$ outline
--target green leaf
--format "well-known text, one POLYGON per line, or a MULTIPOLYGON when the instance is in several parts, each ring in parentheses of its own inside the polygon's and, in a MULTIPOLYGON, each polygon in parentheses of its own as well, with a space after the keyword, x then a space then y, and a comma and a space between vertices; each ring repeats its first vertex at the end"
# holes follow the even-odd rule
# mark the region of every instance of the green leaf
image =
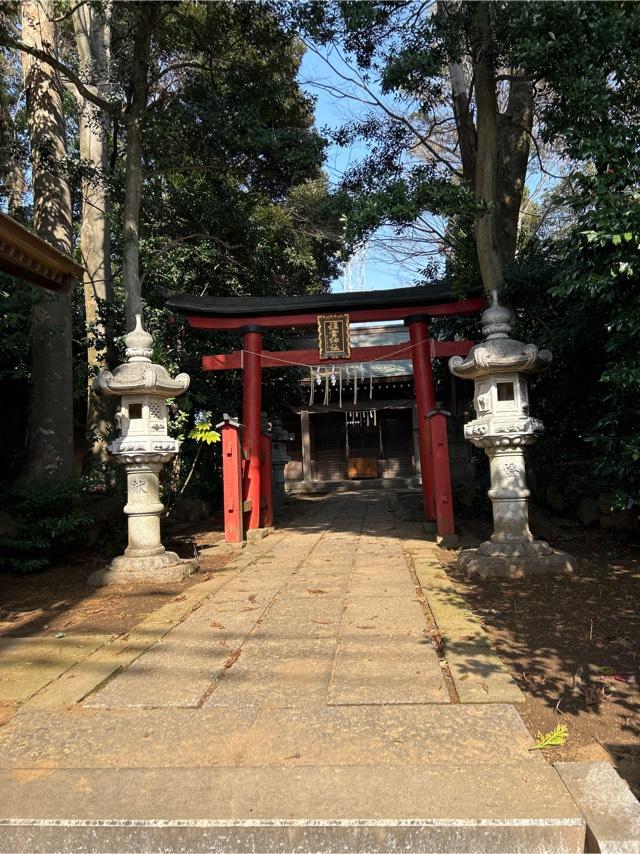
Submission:
POLYGON ((213 429, 211 423, 207 422, 201 422, 196 424, 188 434, 188 438, 194 439, 196 441, 210 445, 220 441, 220 433, 213 429))
POLYGON ((568 736, 568 727, 564 724, 558 724, 555 729, 545 734, 538 732, 537 736, 537 740, 533 746, 528 749, 532 750, 543 750, 551 747, 564 745, 568 736))

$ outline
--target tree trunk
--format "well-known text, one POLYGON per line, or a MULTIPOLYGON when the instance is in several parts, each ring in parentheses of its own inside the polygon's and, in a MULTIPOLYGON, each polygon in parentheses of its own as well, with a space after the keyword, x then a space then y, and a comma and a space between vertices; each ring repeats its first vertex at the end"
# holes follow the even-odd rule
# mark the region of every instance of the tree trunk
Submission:
POLYGON ((27 189, 22 166, 16 151, 16 135, 15 126, 11 115, 9 95, 7 91, 6 80, 11 72, 8 60, 4 56, 0 61, 0 194, 6 198, 8 214, 14 215, 22 206, 23 197, 27 189))
POLYGON ((511 81, 506 112, 498 115, 498 175, 496 205, 497 233, 497 243, 502 263, 504 268, 515 260, 520 211, 527 170, 533 121, 534 90, 532 82, 523 78, 511 81))
POLYGON ((467 88, 463 65, 459 63, 449 63, 449 72, 452 90, 453 108, 462 160, 463 176, 474 187, 476 175, 477 139, 476 130, 470 110, 467 88))
MULTIPOLYGON (((96 397, 92 389, 93 378, 99 370, 113 363, 113 335, 108 306, 113 300, 111 273, 109 214, 109 196, 106 182, 109 169, 108 137, 106 115, 86 98, 77 95, 80 106, 79 125, 79 147, 81 160, 90 166, 90 173, 82 179, 82 221, 80 231, 80 250, 85 271, 84 282, 85 314, 89 344, 87 352, 88 369, 87 432, 90 437, 90 451, 93 457, 102 461, 106 459, 106 439, 113 414, 113 406, 105 406, 105 399, 96 397)), ((79 60, 79 70, 83 80, 93 83, 99 95, 107 97, 110 56, 110 3, 104 3, 101 11, 88 4, 78 6, 72 14, 79 60)))
POLYGON ((135 327, 135 316, 142 313, 142 302, 139 257, 139 221, 143 176, 142 150, 144 123, 147 103, 151 40, 153 25, 158 12, 157 4, 137 4, 137 25, 133 51, 131 84, 132 92, 127 118, 126 181, 124 207, 123 240, 123 275, 126 298, 126 322, 128 332, 135 327))
POLYGON ((489 2, 476 2, 474 9, 473 58, 477 112, 477 149, 475 199, 483 208, 475 215, 475 237, 478 262, 484 287, 489 295, 500 288, 503 280, 503 266, 497 238, 497 206, 498 142, 498 114, 494 60, 492 53, 493 44, 490 25, 489 2))
MULTIPOLYGON (((73 473, 73 399, 71 301, 70 296, 45 292, 34 306, 32 317, 32 378, 25 479, 70 477, 73 473)), ((62 88, 56 72, 50 66, 22 53, 27 109, 27 119, 31 148, 34 229, 38 235, 66 254, 72 251, 72 220, 71 197, 65 171, 66 157, 65 134, 62 100, 62 88)), ((55 44, 53 0, 22 0, 22 39, 30 46, 51 51, 55 44)))

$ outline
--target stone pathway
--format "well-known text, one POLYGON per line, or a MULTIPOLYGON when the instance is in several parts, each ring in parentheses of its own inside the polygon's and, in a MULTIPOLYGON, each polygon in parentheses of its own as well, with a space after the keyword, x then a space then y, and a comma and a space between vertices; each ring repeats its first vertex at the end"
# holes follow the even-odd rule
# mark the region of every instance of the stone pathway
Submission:
POLYGON ((341 496, 319 504, 304 526, 288 531, 286 537, 265 550, 253 564, 135 662, 128 670, 86 701, 85 706, 93 708, 197 708, 281 708, 334 705, 434 703, 450 702, 437 655, 425 635, 426 623, 402 549, 402 540, 392 535, 396 527, 385 503, 366 497, 341 496))
POLYGON ((314 501, 294 526, 246 548, 224 573, 187 591, 192 599, 163 608, 119 645, 101 648, 24 704, 16 718, 0 730, 0 833, 4 833, 3 850, 119 850, 268 851, 311 850, 582 851, 584 822, 555 771, 528 749, 532 741, 510 700, 519 699, 497 658, 463 612, 438 575, 435 548, 405 511, 404 498, 378 492, 342 495, 314 501), (453 682, 425 633, 435 625, 417 580, 428 585, 430 573, 441 621, 450 620, 453 682))

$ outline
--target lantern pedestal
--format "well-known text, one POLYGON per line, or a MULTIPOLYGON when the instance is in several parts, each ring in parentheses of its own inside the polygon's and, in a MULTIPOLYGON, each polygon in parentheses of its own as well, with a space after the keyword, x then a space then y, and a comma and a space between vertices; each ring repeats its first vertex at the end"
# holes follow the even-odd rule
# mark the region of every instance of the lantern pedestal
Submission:
POLYGON ((145 582, 162 583, 169 583, 181 581, 197 570, 194 560, 182 560, 176 553, 165 551, 159 555, 143 557, 135 557, 121 556, 114 559, 109 566, 93 573, 89 576, 88 584, 92 586, 101 586, 109 584, 133 584, 145 582))
POLYGON ((171 458, 172 454, 155 454, 153 459, 143 460, 141 455, 132 460, 120 459, 126 466, 128 498, 124 510, 128 518, 128 545, 123 555, 115 558, 108 567, 93 573, 88 580, 89 585, 98 586, 112 583, 123 584, 149 580, 158 583, 167 583, 180 581, 196 571, 196 562, 192 559, 182 560, 177 554, 165 550, 160 538, 160 516, 164 509, 159 497, 159 474, 163 464, 171 458))
POLYGON ((538 541, 520 547, 515 544, 504 548, 497 554, 492 553, 494 545, 491 541, 486 541, 477 549, 467 549, 460 552, 458 560, 458 567, 470 575, 476 575, 482 578, 494 577, 509 578, 519 578, 544 574, 572 574, 574 567, 574 560, 570 554, 554 550, 545 543, 538 541))
POLYGON ((486 577, 490 576, 516 578, 544 573, 572 573, 575 562, 572 556, 551 548, 547 543, 535 540, 529 528, 528 515, 528 500, 530 493, 526 486, 525 447, 534 443, 543 429, 542 422, 530 416, 526 375, 541 372, 551 363, 552 355, 548 350, 539 350, 534 344, 525 344, 509 337, 512 318, 510 310, 500 305, 494 293, 493 303, 482 315, 482 327, 486 339, 471 349, 467 357, 453 357, 448 364, 453 375, 475 380, 474 406, 477 417, 465 425, 465 438, 484 450, 489 458, 491 485, 488 494, 492 502, 494 531, 490 539, 475 549, 462 550, 457 564, 468 573, 486 577))

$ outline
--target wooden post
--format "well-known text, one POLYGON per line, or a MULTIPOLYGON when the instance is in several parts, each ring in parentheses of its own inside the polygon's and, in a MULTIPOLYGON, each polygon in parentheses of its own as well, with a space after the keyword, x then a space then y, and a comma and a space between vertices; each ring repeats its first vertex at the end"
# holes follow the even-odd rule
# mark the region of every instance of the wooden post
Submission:
POLYGON ((248 530, 260 528, 260 501, 261 497, 260 480, 261 471, 260 458, 261 417, 262 332, 260 326, 245 327, 243 338, 244 373, 243 378, 243 449, 246 461, 244 484, 244 498, 247 503, 245 526, 248 530))
POLYGON ((431 447, 431 433, 427 418, 429 412, 435 408, 435 399, 428 328, 426 317, 422 315, 414 315, 406 318, 404 322, 408 326, 410 337, 415 390, 418 418, 420 464, 423 492, 423 503, 426 521, 435 520, 435 509, 432 454, 431 447))
POLYGON ((238 423, 225 415, 222 422, 217 426, 221 433, 223 472, 223 516, 225 541, 232 543, 242 542, 243 538, 243 511, 242 454, 240 436, 240 429, 238 423))
POLYGON ((436 523, 437 535, 443 546, 457 545, 454 520, 447 429, 447 419, 449 413, 435 408, 428 414, 431 437, 436 523))
POLYGON ((312 482, 311 458, 310 420, 310 416, 308 411, 303 410, 300 414, 301 422, 301 443, 302 451, 303 479, 306 484, 312 482))

